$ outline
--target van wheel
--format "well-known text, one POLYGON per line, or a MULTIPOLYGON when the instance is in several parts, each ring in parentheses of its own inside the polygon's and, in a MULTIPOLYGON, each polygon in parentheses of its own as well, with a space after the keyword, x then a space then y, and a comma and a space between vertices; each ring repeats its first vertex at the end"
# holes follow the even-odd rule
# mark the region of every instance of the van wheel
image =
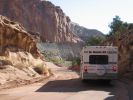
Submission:
POLYGON ((109 79, 104 81, 108 84, 112 83, 111 82, 111 80, 109 79))
POLYGON ((82 81, 81 79, 82 83, 86 83, 87 81, 87 79, 82 79, 82 81))

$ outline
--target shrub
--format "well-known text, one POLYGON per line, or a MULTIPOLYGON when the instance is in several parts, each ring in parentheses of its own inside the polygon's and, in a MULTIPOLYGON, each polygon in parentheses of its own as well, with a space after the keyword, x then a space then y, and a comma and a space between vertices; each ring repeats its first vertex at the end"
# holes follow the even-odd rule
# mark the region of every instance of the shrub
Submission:
POLYGON ((89 37, 87 41, 86 40, 86 45, 89 46, 96 46, 101 44, 105 39, 101 37, 89 37))
POLYGON ((51 74, 52 76, 52 71, 46 67, 44 67, 44 64, 39 64, 35 66, 34 65, 34 70, 39 74, 43 74, 47 76, 49 76, 51 74))
POLYGON ((44 72, 43 64, 39 64, 35 66, 34 65, 34 70, 39 74, 43 74, 44 72))
POLYGON ((73 58, 72 62, 72 66, 77 66, 75 65, 80 66, 80 58, 78 57, 74 58, 73 58))
POLYGON ((11 61, 7 59, 5 60, 0 60, 0 65, 13 65, 11 61))

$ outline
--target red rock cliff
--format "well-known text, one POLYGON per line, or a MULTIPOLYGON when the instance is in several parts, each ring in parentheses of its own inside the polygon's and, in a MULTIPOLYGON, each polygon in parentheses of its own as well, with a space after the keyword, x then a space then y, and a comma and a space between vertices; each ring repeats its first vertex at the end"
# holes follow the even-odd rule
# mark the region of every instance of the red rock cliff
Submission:
POLYGON ((65 15, 61 8, 54 5, 50 2, 49 1, 33 0, 0 0, 0 14, 6 16, 12 20, 19 22, 24 26, 27 30, 35 32, 39 32, 43 41, 54 42, 72 42, 77 41, 72 33, 70 29, 70 21, 69 17, 65 15))

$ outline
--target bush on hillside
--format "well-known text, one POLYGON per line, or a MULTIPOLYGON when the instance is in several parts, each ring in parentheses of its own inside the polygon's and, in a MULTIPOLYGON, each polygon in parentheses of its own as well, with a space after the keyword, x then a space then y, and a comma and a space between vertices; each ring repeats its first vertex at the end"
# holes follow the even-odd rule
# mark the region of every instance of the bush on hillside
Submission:
POLYGON ((44 71, 43 64, 39 64, 34 66, 34 70, 39 74, 43 74, 43 69, 44 71))
POLYGON ((86 45, 89 46, 97 46, 101 44, 105 39, 101 37, 89 37, 86 42, 86 45))
POLYGON ((72 66, 76 66, 76 65, 80 66, 80 58, 78 57, 74 57, 76 58, 73 58, 72 62, 72 66))

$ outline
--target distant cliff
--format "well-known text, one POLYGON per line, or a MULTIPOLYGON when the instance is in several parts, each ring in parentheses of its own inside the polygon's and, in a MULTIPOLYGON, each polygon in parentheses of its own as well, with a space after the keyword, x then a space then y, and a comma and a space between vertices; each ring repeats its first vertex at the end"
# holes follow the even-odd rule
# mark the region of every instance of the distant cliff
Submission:
POLYGON ((84 27, 72 22, 71 25, 71 29, 74 34, 75 32, 75 35, 82 39, 84 41, 85 41, 90 37, 104 37, 104 34, 101 32, 95 29, 88 29, 84 27))
POLYGON ((77 25, 71 24, 71 21, 69 17, 65 15, 61 8, 58 6, 56 6, 49 1, 43 0, 0 0, 0 14, 6 16, 12 20, 16 21, 22 24, 27 30, 28 31, 33 31, 29 33, 35 33, 35 32, 40 34, 41 38, 44 42, 58 42, 56 43, 65 42, 74 42, 72 43, 82 42, 81 38, 82 39, 85 40, 90 36, 102 36, 104 35, 100 32, 96 30, 91 30, 77 25))
POLYGON ((42 40, 48 42, 76 42, 80 40, 81 39, 76 38, 70 29, 70 18, 64 14, 64 13, 60 7, 55 5, 48 1, 36 0, 0 0, 0 14, 6 16, 12 20, 16 21, 20 23, 29 31, 37 32, 40 33, 42 40))

